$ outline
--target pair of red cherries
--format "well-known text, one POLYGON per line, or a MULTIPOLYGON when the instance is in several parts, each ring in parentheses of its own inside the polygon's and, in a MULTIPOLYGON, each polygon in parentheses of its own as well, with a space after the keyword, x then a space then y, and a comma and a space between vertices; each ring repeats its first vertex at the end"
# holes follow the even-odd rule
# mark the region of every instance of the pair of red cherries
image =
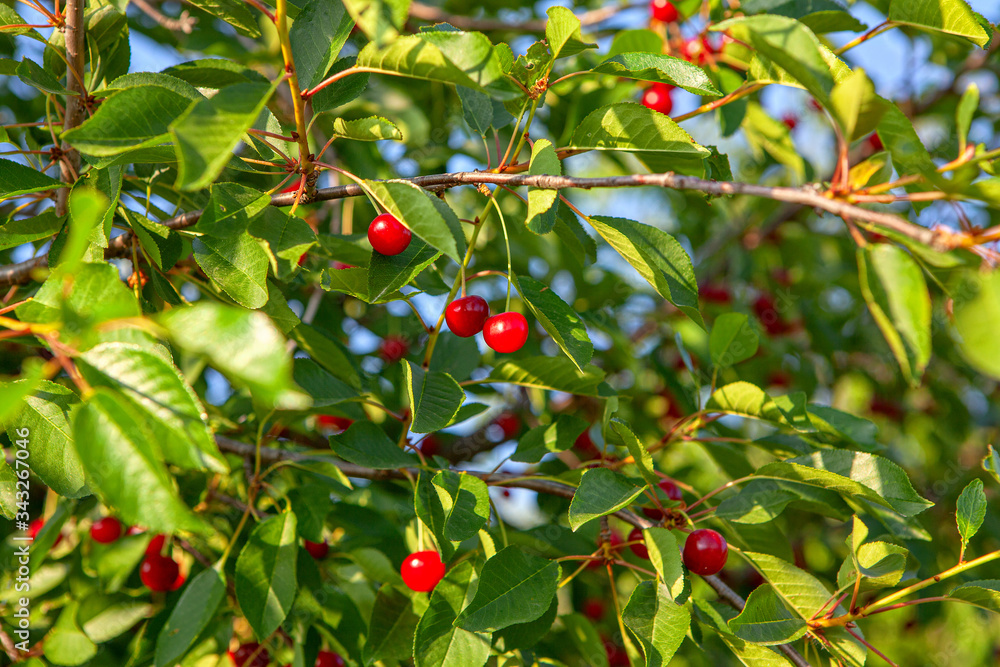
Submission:
MULTIPOLYGON (((266 667, 270 662, 270 655, 267 649, 262 647, 257 642, 248 642, 240 645, 235 651, 229 652, 230 657, 236 667, 266 667)), ((343 667, 347 664, 339 654, 329 651, 319 651, 313 667, 343 667)))
MULTIPOLYGON (((528 338, 528 322, 522 314, 515 312, 504 312, 491 317, 488 303, 480 296, 466 296, 453 301, 446 307, 445 318, 451 331, 461 337, 471 337, 483 331, 484 340, 491 349, 501 353, 512 353, 522 348, 528 338)), ((387 256, 397 255, 407 250, 412 238, 411 231, 390 213, 383 213, 373 220, 368 229, 368 239, 375 251, 387 256)))

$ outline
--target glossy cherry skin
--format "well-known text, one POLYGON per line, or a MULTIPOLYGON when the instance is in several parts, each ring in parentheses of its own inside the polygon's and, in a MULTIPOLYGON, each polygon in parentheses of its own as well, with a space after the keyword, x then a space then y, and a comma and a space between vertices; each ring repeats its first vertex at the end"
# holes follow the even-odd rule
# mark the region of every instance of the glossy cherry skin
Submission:
POLYGON ((318 543, 307 540, 304 540, 304 547, 309 554, 316 560, 323 560, 328 554, 330 549, 329 544, 325 541, 318 543))
POLYGON ((641 102, 645 106, 650 109, 666 115, 670 114, 672 110, 672 98, 671 96, 673 87, 666 84, 656 83, 646 89, 643 94, 641 102))
POLYGON ((339 654, 328 651, 320 651, 316 658, 315 667, 345 667, 346 663, 344 659, 339 654))
POLYGON ((489 316, 489 306, 485 299, 479 296, 472 295, 456 299, 448 304, 445 313, 446 321, 451 332, 460 337, 471 337, 482 331, 489 316))
POLYGON ((627 542, 637 542, 630 545, 630 548, 637 557, 649 560, 649 554, 644 542, 643 533, 640 528, 636 527, 628 534, 627 542))
POLYGON ((339 433, 347 430, 354 422, 352 419, 335 415, 318 415, 317 422, 321 430, 339 433))
POLYGON ((441 443, 433 434, 430 434, 419 443, 418 447, 421 453, 426 457, 432 457, 438 453, 440 449, 441 443))
POLYGON ((380 347, 379 356, 387 363, 393 363, 397 362, 408 354, 409 350, 409 346, 403 338, 396 336, 387 336, 383 341, 380 347))
POLYGON ((155 554, 146 557, 143 561, 140 570, 140 577, 143 583, 151 590, 155 592, 162 592, 174 590, 179 577, 179 565, 173 559, 155 554))
MULTIPOLYGON (((45 523, 43 519, 36 519, 30 523, 27 533, 30 538, 34 540, 42 529, 45 523)), ((53 548, 59 545, 62 540, 62 536, 60 533, 53 544, 53 548)))
POLYGON ((728 546, 726 540, 716 531, 709 529, 698 529, 689 534, 683 550, 683 561, 686 567, 692 572, 704 576, 716 574, 722 570, 727 560, 728 554, 728 546))
POLYGON ((162 534, 158 534, 153 537, 147 546, 145 553, 147 556, 162 555, 162 553, 166 537, 162 534))
POLYGON ((666 23, 671 23, 676 21, 679 16, 678 11, 672 2, 668 0, 652 0, 650 3, 650 11, 653 18, 666 23))
POLYGON ((255 642, 250 642, 240 645, 236 651, 229 653, 236 667, 266 667, 270 661, 270 656, 268 651, 255 642))
POLYGON ((504 353, 516 352, 523 347, 528 337, 528 324, 526 319, 522 314, 515 312, 504 312, 487 319, 483 331, 484 339, 488 346, 497 352, 504 353))
POLYGON ((382 255, 391 256, 397 255, 405 251, 410 244, 412 236, 410 231, 391 214, 384 213, 374 219, 368 229, 368 239, 374 249, 382 255))
POLYGON ((103 544, 109 544, 114 542, 119 539, 123 532, 122 525, 115 517, 105 517, 93 523, 90 530, 91 538, 96 542, 103 544))
POLYGON ((405 584, 412 590, 418 592, 430 592, 444 576, 446 569, 437 551, 427 550, 413 553, 406 557, 401 567, 401 574, 405 584))
POLYGON ((515 414, 505 412, 496 417, 493 422, 497 426, 502 430, 504 440, 509 440, 515 437, 520 432, 521 424, 520 420, 515 414))
POLYGON ((682 500, 682 494, 681 490, 675 482, 669 479, 663 479, 658 484, 661 491, 663 491, 669 500, 678 502, 682 500))
POLYGON ((878 133, 873 133, 867 140, 870 148, 875 152, 879 152, 885 149, 882 141, 878 133))

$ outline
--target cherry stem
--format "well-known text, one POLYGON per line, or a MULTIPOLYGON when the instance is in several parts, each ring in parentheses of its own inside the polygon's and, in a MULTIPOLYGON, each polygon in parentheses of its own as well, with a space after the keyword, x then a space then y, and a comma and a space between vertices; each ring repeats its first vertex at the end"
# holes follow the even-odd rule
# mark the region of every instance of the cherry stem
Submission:
POLYGON ((504 236, 507 256, 508 275, 507 278, 507 288, 505 312, 509 312, 510 306, 513 273, 512 270, 512 263, 509 239, 504 217, 497 200, 494 196, 491 201, 499 216, 504 236))
POLYGON ((846 630, 857 640, 881 658, 887 663, 893 667, 899 667, 896 663, 891 660, 871 644, 868 642, 851 628, 847 626, 846 630))

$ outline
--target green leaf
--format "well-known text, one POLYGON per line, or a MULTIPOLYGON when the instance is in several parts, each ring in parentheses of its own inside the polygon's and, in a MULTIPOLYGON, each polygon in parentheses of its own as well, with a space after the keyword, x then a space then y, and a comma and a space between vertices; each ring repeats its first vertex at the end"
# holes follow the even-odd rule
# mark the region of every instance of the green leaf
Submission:
POLYGON ((990 35, 982 26, 968 3, 963 0, 908 0, 904 2, 897 0, 890 4, 887 18, 890 21, 922 29, 939 32, 963 38, 985 49, 990 40, 990 35))
POLYGON ((713 363, 720 368, 730 367, 752 357, 757 352, 759 340, 756 328, 751 324, 747 315, 740 313, 725 313, 718 318, 712 327, 709 342, 710 351, 713 363))
POLYGON ((267 81, 266 77, 254 70, 238 62, 221 58, 208 58, 187 61, 165 69, 160 73, 175 77, 198 88, 205 88, 217 90, 229 85, 248 82, 255 82, 262 83, 267 81))
POLYGON ((974 83, 969 83, 962 95, 958 106, 956 110, 956 124, 959 142, 959 154, 963 154, 966 149, 969 130, 974 116, 979 107, 980 95, 978 86, 974 83))
POLYGON ((207 423, 207 415, 196 394, 184 381, 179 371, 160 356, 139 346, 125 343, 104 343, 93 348, 76 359, 82 374, 92 386, 109 386, 128 398, 146 417, 145 422, 160 445, 160 450, 166 461, 187 469, 208 470, 221 473, 229 472, 228 465, 220 453, 207 423))
POLYGON ((709 150, 695 143, 688 133, 667 116, 635 103, 622 102, 600 108, 589 114, 576 129, 568 148, 576 150, 592 150, 603 151, 618 150, 637 153, 641 160, 652 155, 665 158, 694 159, 706 158, 711 154, 709 150))
POLYGON ((46 635, 44 651, 46 659, 53 664, 68 667, 74 667, 88 662, 97 652, 97 647, 83 632, 80 628, 77 620, 77 616, 80 603, 74 601, 64 607, 54 626, 46 635))
POLYGON ((857 69, 836 84, 831 93, 831 111, 841 128, 843 135, 848 142, 858 139, 872 132, 877 126, 888 107, 887 102, 876 94, 874 85, 862 69, 857 69))
POLYGON ((142 248, 158 267, 164 270, 168 270, 174 266, 181 257, 183 246, 182 240, 178 234, 165 225, 154 222, 142 215, 131 210, 122 208, 124 215, 140 244, 142 248))
MULTIPOLYGON (((398 255, 388 256, 375 252, 371 252, 371 258, 367 271, 367 292, 365 300, 371 303, 379 303, 398 298, 400 288, 410 283, 441 255, 438 251, 420 240, 412 240, 406 250, 398 255)), ((330 269, 331 273, 338 269, 330 269)))
POLYGON ((578 314, 546 285, 528 276, 515 277, 515 285, 523 299, 537 319, 560 348, 564 351, 581 373, 593 357, 593 345, 587 332, 586 326, 578 314))
POLYGON ((581 418, 566 414, 559 414, 553 423, 533 428, 518 440, 516 452, 511 456, 512 460, 519 462, 532 463, 538 463, 546 454, 564 451, 572 447, 579 436, 589 427, 588 423, 581 418))
POLYGON ((191 243, 195 259, 206 275, 237 303, 249 309, 259 309, 268 302, 267 274, 269 265, 268 257, 258 240, 245 233, 234 237, 203 236, 193 239, 191 243))
POLYGON ((6 199, 26 194, 67 187, 64 183, 48 176, 31 167, 6 159, 0 159, 0 199, 6 199))
POLYGON ((653 564, 660 579, 666 587, 671 597, 676 600, 683 592, 685 584, 684 579, 684 568, 682 564, 680 549, 673 531, 664 528, 655 527, 644 529, 643 534, 644 542, 649 554, 649 559, 653 564))
POLYGON ((197 222, 190 230, 197 233, 214 237, 237 237, 247 231, 251 223, 256 220, 267 210, 270 203, 270 196, 263 192, 240 184, 226 182, 213 184, 210 189, 209 200, 197 222))
POLYGON ((264 248, 274 275, 280 280, 287 280, 297 271, 299 258, 317 244, 317 237, 307 221, 297 215, 292 215, 290 210, 282 210, 275 207, 269 207, 264 210, 262 215, 252 221, 249 228, 249 234, 265 242, 264 248))
POLYGON ((898 173, 921 174, 933 184, 943 184, 943 179, 937 171, 937 167, 913 126, 910 120, 897 104, 890 104, 878 124, 878 135, 892 158, 892 162, 898 173))
POLYGON ((511 625, 495 633, 494 637, 497 641, 502 640, 506 649, 511 650, 523 650, 532 648, 550 633, 558 612, 558 597, 552 599, 552 602, 548 610, 541 616, 533 621, 511 625))
POLYGON ((18 77, 22 82, 39 90, 42 92, 61 96, 70 94, 68 90, 60 83, 56 77, 29 58, 24 58, 22 62, 17 66, 16 72, 18 77))
POLYGON ((300 84, 304 89, 314 87, 322 81, 327 71, 336 60, 347 40, 355 23, 342 3, 323 0, 309 0, 298 14, 289 32, 292 54, 300 84))
MULTIPOLYGON (((73 390, 49 381, 41 381, 33 392, 10 407, 19 408, 10 420, 6 420, 8 436, 12 442, 20 440, 15 431, 21 428, 28 429, 27 445, 31 470, 52 490, 65 498, 81 498, 91 494, 87 487, 83 467, 74 447, 70 417, 72 408, 80 402, 73 390)), ((28 381, 12 382, 12 387, 29 386, 28 381)))
POLYGON ((347 348, 337 341, 323 334, 319 330, 303 323, 295 327, 290 333, 291 338, 295 340, 301 350, 305 352, 315 361, 334 376, 357 389, 361 387, 361 382, 357 365, 347 348))
POLYGON ((176 187, 186 191, 200 190, 207 187, 215 180, 232 157, 232 152, 246 132, 257 119, 275 89, 276 84, 268 85, 253 83, 244 83, 223 88, 215 96, 194 102, 185 112, 170 124, 170 134, 174 141, 178 164, 176 187))
POLYGON ((860 588, 867 590, 897 586, 904 575, 907 567, 908 550, 897 545, 879 541, 875 541, 859 545, 852 556, 846 559, 838 574, 838 586, 843 587, 852 586, 860 573, 863 578, 860 588))
POLYGON ((401 660, 411 657, 413 650, 415 632, 419 619, 413 608, 413 600, 393 587, 383 585, 376 595, 369 625, 368 639, 364 648, 365 664, 370 665, 377 662, 401 660))
POLYGON ((168 667, 175 664, 194 646, 195 642, 212 620, 226 594, 226 585, 225 578, 221 570, 222 563, 218 563, 195 576, 186 587, 159 633, 156 644, 155 663, 156 667, 168 667))
MULTIPOLYGON (((529 188, 528 197, 528 213, 526 223, 528 229, 537 234, 548 234, 555 225, 558 208, 558 191, 538 188, 529 188)), ((539 139, 534 143, 529 168, 529 175, 562 175, 562 165, 551 142, 546 139, 539 139)))
POLYGON ((297 587, 296 570, 297 546, 296 517, 290 510, 262 521, 251 533, 237 560, 234 580, 236 596, 243 614, 260 640, 268 638, 283 622, 291 609, 297 587))
POLYGON ((992 475, 997 482, 1000 482, 1000 454, 994 449, 992 445, 988 444, 987 447, 987 453, 982 462, 982 469, 992 475))
POLYGON ((391 140, 402 141, 403 137, 398 127, 393 123, 379 116, 372 116, 355 120, 346 121, 341 118, 335 118, 333 125, 333 134, 340 137, 361 141, 372 141, 391 140))
POLYGON ((478 581, 471 561, 464 561, 449 570, 431 593, 429 604, 416 627, 413 650, 414 667, 482 667, 490 656, 490 635, 486 633, 473 633, 453 625, 478 581))
POLYGON ((748 102, 745 106, 745 117, 742 123, 744 133, 754 155, 760 159, 764 159, 768 155, 789 170, 795 182, 805 181, 806 164, 791 136, 789 128, 782 122, 771 115, 757 102, 748 102))
POLYGON ((314 409, 329 407, 360 398, 360 394, 352 387, 328 372, 312 359, 298 358, 294 360, 293 380, 312 400, 312 405, 314 409))
POLYGON ((437 472, 432 481, 437 491, 443 510, 443 520, 442 535, 449 541, 460 542, 475 536, 488 522, 490 514, 490 504, 487 486, 480 478, 471 475, 448 470, 437 472))
POLYGON ((458 412, 465 398, 465 392, 451 376, 443 372, 427 371, 406 359, 404 375, 409 403, 412 411, 412 422, 409 429, 416 433, 431 433, 447 426, 458 412))
POLYGON ((670 235, 654 227, 626 219, 601 216, 596 216, 587 219, 598 233, 635 268, 660 295, 675 305, 703 329, 704 324, 698 308, 698 290, 691 259, 680 244, 670 235))
POLYGON ((934 505, 916 493, 902 468, 888 459, 873 454, 843 450, 826 449, 807 455, 765 465, 756 471, 756 476, 787 480, 830 489, 839 493, 849 500, 853 498, 860 499, 890 508, 904 516, 913 516, 934 505))
POLYGON ((1000 613, 1000 580, 979 580, 962 584, 952 590, 949 594, 950 598, 968 603, 996 613, 1000 613))
POLYGON ((11 219, 0 226, 0 251, 5 250, 51 237, 62 229, 66 219, 64 216, 56 216, 53 208, 33 217, 18 219, 11 219))
POLYGON ((292 366, 283 337, 264 313, 249 311, 216 303, 206 302, 183 308, 175 308, 160 314, 157 319, 166 330, 173 343, 191 354, 202 357, 236 384, 247 387, 257 401, 283 409, 301 409, 308 406, 308 397, 297 390, 291 381, 292 366))
POLYGON ((460 222, 454 212, 441 200, 424 190, 410 183, 401 181, 365 181, 375 199, 418 237, 457 262, 461 262, 466 250, 465 236, 460 222))
POLYGON ((817 34, 843 31, 860 32, 866 30, 867 26, 850 14, 844 4, 837 0, 749 0, 741 4, 741 9, 747 14, 756 14, 760 13, 775 14, 797 19, 817 34))
POLYGON ((330 438, 330 446, 338 456, 354 464, 377 469, 392 469, 418 466, 418 461, 412 456, 405 453, 375 424, 369 421, 357 421, 344 432, 330 438))
POLYGON ((647 484, 654 486, 658 484, 660 480, 654 469, 651 455, 645 446, 622 419, 615 418, 609 423, 625 444, 636 465, 647 484))
POLYGON ((36 40, 42 42, 47 41, 33 28, 25 27, 29 22, 20 16, 11 6, 0 3, 0 25, 5 26, 0 28, 0 33, 14 36, 21 35, 27 35, 36 40))
POLYGON ((17 484, 18 478, 12 468, 7 464, 6 459, 0 460, 0 515, 9 520, 13 520, 18 510, 16 500, 17 484))
MULTIPOLYGON (((319 113, 332 110, 347 104, 360 96, 367 87, 370 77, 368 72, 349 74, 315 93, 310 99, 315 113, 319 113)), ((337 60, 327 73, 328 77, 339 73, 356 64, 356 57, 346 57, 337 60)))
POLYGON ((191 0, 190 4, 230 24, 241 34, 250 38, 257 38, 261 36, 257 19, 250 10, 248 5, 238 0, 191 0))
POLYGON ((591 520, 613 513, 626 507, 642 493, 645 487, 635 485, 626 477, 606 468, 595 468, 584 471, 579 486, 574 495, 570 505, 568 517, 570 527, 574 532, 591 520))
POLYGON ((529 387, 559 391, 578 395, 597 396, 604 377, 604 372, 592 365, 588 365, 581 373, 570 359, 559 357, 531 357, 522 359, 505 361, 493 369, 488 378, 488 382, 506 383, 529 387))
POLYGON ((170 142, 169 127, 193 104, 189 98, 171 89, 156 84, 126 88, 104 100, 94 113, 78 127, 67 132, 62 136, 66 141, 85 154, 97 156, 114 156, 133 149, 155 146, 170 142))
POLYGON ((579 654, 586 657, 589 667, 609 667, 609 662, 607 652, 605 648, 604 641, 588 618, 578 613, 560 615, 560 620, 565 627, 579 654))
POLYGON ((953 313, 954 332, 958 335, 958 346, 962 355, 973 368, 996 379, 1000 379, 1000 355, 996 355, 996 333, 1000 328, 1000 270, 984 274, 972 271, 962 272, 957 288, 954 290, 953 313))
POLYGON ((690 626, 691 617, 687 607, 676 604, 670 597, 666 587, 659 582, 643 581, 633 591, 622 613, 622 619, 625 624, 634 634, 643 648, 646 667, 666 667, 680 646, 690 626))
POLYGON ((560 6, 554 6, 547 10, 548 19, 545 31, 546 39, 554 59, 572 56, 590 48, 596 48, 597 44, 584 42, 581 33, 581 22, 571 10, 560 6))
POLYGON ((343 3, 358 26, 372 41, 380 46, 392 41, 396 38, 407 19, 410 0, 344 0, 343 3))
POLYGON ((658 53, 644 52, 626 52, 613 55, 594 67, 592 71, 636 80, 657 82, 675 86, 697 95, 718 96, 722 94, 712 82, 703 69, 683 59, 658 53))
POLYGON ((482 569, 475 597, 456 619, 455 625, 471 632, 493 632, 515 624, 530 622, 542 616, 548 609, 555 596, 560 575, 560 565, 556 562, 528 554, 514 546, 508 546, 486 561, 482 569))
POLYGON ((878 244, 858 251, 859 277, 862 292, 872 314, 899 363, 904 375, 912 385, 917 384, 930 360, 931 352, 931 330, 932 308, 930 295, 920 265, 904 250, 891 244, 878 244))
POLYGON ((972 537, 978 532, 985 519, 987 508, 987 500, 983 488, 983 482, 979 479, 975 479, 968 484, 959 497, 957 503, 957 513, 956 518, 959 532, 963 542, 967 544, 972 537))
POLYGON ((74 443, 89 486, 105 505, 115 508, 122 520, 130 524, 143 526, 151 531, 171 534, 184 530, 203 532, 207 529, 204 523, 189 510, 179 498, 167 469, 161 461, 152 436, 141 417, 124 397, 106 388, 97 388, 75 414, 73 426, 74 443))
POLYGON ((789 610, 771 585, 761 585, 748 596, 744 610, 735 618, 729 621, 729 628, 736 637, 756 644, 771 645, 790 643, 802 637, 808 629, 807 622, 789 610))
POLYGON ((661 35, 650 29, 644 28, 640 29, 619 30, 615 32, 611 47, 608 52, 608 56, 630 53, 643 53, 662 54, 664 40, 661 35))

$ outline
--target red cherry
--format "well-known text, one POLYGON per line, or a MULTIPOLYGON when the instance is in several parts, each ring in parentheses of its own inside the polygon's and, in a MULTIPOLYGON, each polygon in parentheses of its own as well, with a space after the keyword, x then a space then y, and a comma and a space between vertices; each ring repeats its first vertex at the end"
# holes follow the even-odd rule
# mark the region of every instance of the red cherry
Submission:
POLYGON ((339 261, 334 261, 332 269, 339 270, 345 269, 358 268, 356 266, 347 264, 339 261))
POLYGON ((300 267, 304 265, 305 264, 308 257, 308 253, 303 253, 299 258, 296 264, 300 267))
POLYGON ((505 412, 496 417, 493 422, 495 425, 499 426, 502 431, 504 440, 510 440, 519 434, 521 425, 520 420, 514 413, 505 412))
POLYGON ((471 337, 482 331, 485 323, 489 317, 489 305, 482 297, 473 295, 457 299, 448 304, 445 313, 446 320, 449 328, 454 334, 460 337, 471 337))
POLYGON ((409 351, 409 347, 406 341, 402 337, 389 335, 383 340, 379 352, 379 356, 387 363, 395 363, 407 355, 409 351))
POLYGON ((690 571, 703 576, 716 574, 722 570, 728 557, 728 544, 721 534, 711 529, 698 529, 689 534, 683 550, 683 562, 690 571))
POLYGON ((794 114, 786 114, 782 119, 782 121, 786 126, 789 130, 793 130, 797 127, 798 119, 794 114))
POLYGON ((630 667, 630 662, 628 656, 625 650, 617 644, 613 643, 608 637, 602 638, 608 661, 609 667, 630 667))
POLYGON ((708 61, 708 54, 714 52, 714 50, 706 38, 704 36, 687 40, 682 47, 682 57, 690 62, 701 65, 708 61))
POLYGON ((790 330, 790 326, 778 312, 776 303, 770 295, 764 294, 757 298, 751 307, 767 333, 772 336, 785 334, 790 330))
POLYGON ((323 560, 328 554, 330 549, 329 544, 325 541, 318 543, 307 540, 304 540, 304 547, 309 554, 316 560, 323 560))
POLYGON ((140 577, 143 583, 151 590, 155 592, 171 591, 179 576, 179 566, 173 559, 155 554, 146 557, 143 561, 140 568, 140 577))
POLYGON ((649 560, 649 555, 648 550, 645 545, 642 531, 640 528, 636 527, 629 533, 627 542, 637 542, 630 545, 630 548, 635 555, 641 558, 649 560))
MULTIPOLYGON (((35 539, 44 526, 44 519, 40 518, 30 522, 27 535, 33 540, 35 539)), ((59 545, 62 540, 61 532, 57 537, 53 545, 53 548, 59 545)))
POLYGON ((315 667, 345 667, 346 663, 344 659, 339 654, 328 651, 320 651, 316 658, 315 667))
POLYGON ((392 215, 385 212, 374 219, 368 229, 368 239, 374 249, 382 255, 391 256, 397 255, 405 251, 410 244, 412 236, 410 230, 403 225, 392 215))
POLYGON ((599 621, 603 617, 605 610, 605 606, 603 601, 597 598, 591 598, 586 600, 583 606, 582 611, 585 616, 594 621, 599 621))
POLYGON ((664 479, 659 482, 658 486, 671 501, 682 501, 682 491, 675 482, 669 479, 664 479))
POLYGON ((152 538, 146 548, 145 553, 147 556, 162 555, 162 553, 166 537, 162 534, 158 534, 152 538))
POLYGON ((884 150, 884 145, 877 132, 870 135, 868 139, 868 143, 873 152, 879 152, 884 150))
POLYGON ((730 303, 732 299, 730 291, 726 288, 722 286, 708 284, 699 287, 699 298, 705 302, 716 303, 725 305, 730 303))
POLYGON ((229 653, 236 667, 266 667, 270 661, 270 655, 266 648, 261 648, 259 644, 255 642, 250 642, 240 645, 236 651, 229 653))
POLYGON ((126 536, 131 536, 147 532, 145 528, 138 526, 130 526, 126 531, 126 536))
POLYGON ((401 574, 405 584, 413 591, 422 592, 430 592, 444 576, 446 568, 437 551, 427 550, 413 553, 406 557, 401 567, 401 574))
POLYGON ((95 522, 91 527, 90 532, 91 538, 95 541, 102 544, 108 544, 116 541, 122 535, 122 524, 115 517, 105 517, 95 522))
POLYGON ((174 591, 178 590, 182 587, 186 580, 185 576, 179 572, 177 577, 169 590, 174 591))
POLYGON ((421 453, 426 457, 432 457, 439 452, 441 443, 433 434, 426 436, 419 444, 418 447, 421 453))
POLYGON ((645 516, 654 521, 662 521, 665 515, 661 510, 655 507, 642 507, 641 510, 645 516))
POLYGON ((576 449, 584 455, 593 458, 599 456, 601 452, 600 451, 593 442, 588 428, 578 436, 574 443, 574 448, 576 449))
POLYGON ((483 331, 485 341, 490 348, 501 353, 512 353, 522 348, 528 337, 528 326, 526 318, 522 314, 515 312, 504 312, 487 319, 483 331))
POLYGON ((652 110, 656 111, 665 115, 669 115, 672 110, 672 99, 671 94, 673 87, 666 84, 659 83, 655 83, 644 91, 641 101, 643 105, 652 110))
POLYGON ((511 497, 511 493, 509 489, 504 488, 501 493, 504 498, 509 498, 511 497))
POLYGON ((352 419, 334 415, 319 415, 317 419, 318 424, 321 430, 335 433, 339 433, 347 430, 354 422, 352 419))
POLYGON ((677 20, 679 15, 677 10, 673 3, 668 0, 652 0, 650 3, 650 11, 653 18, 659 21, 667 23, 671 23, 677 20))

